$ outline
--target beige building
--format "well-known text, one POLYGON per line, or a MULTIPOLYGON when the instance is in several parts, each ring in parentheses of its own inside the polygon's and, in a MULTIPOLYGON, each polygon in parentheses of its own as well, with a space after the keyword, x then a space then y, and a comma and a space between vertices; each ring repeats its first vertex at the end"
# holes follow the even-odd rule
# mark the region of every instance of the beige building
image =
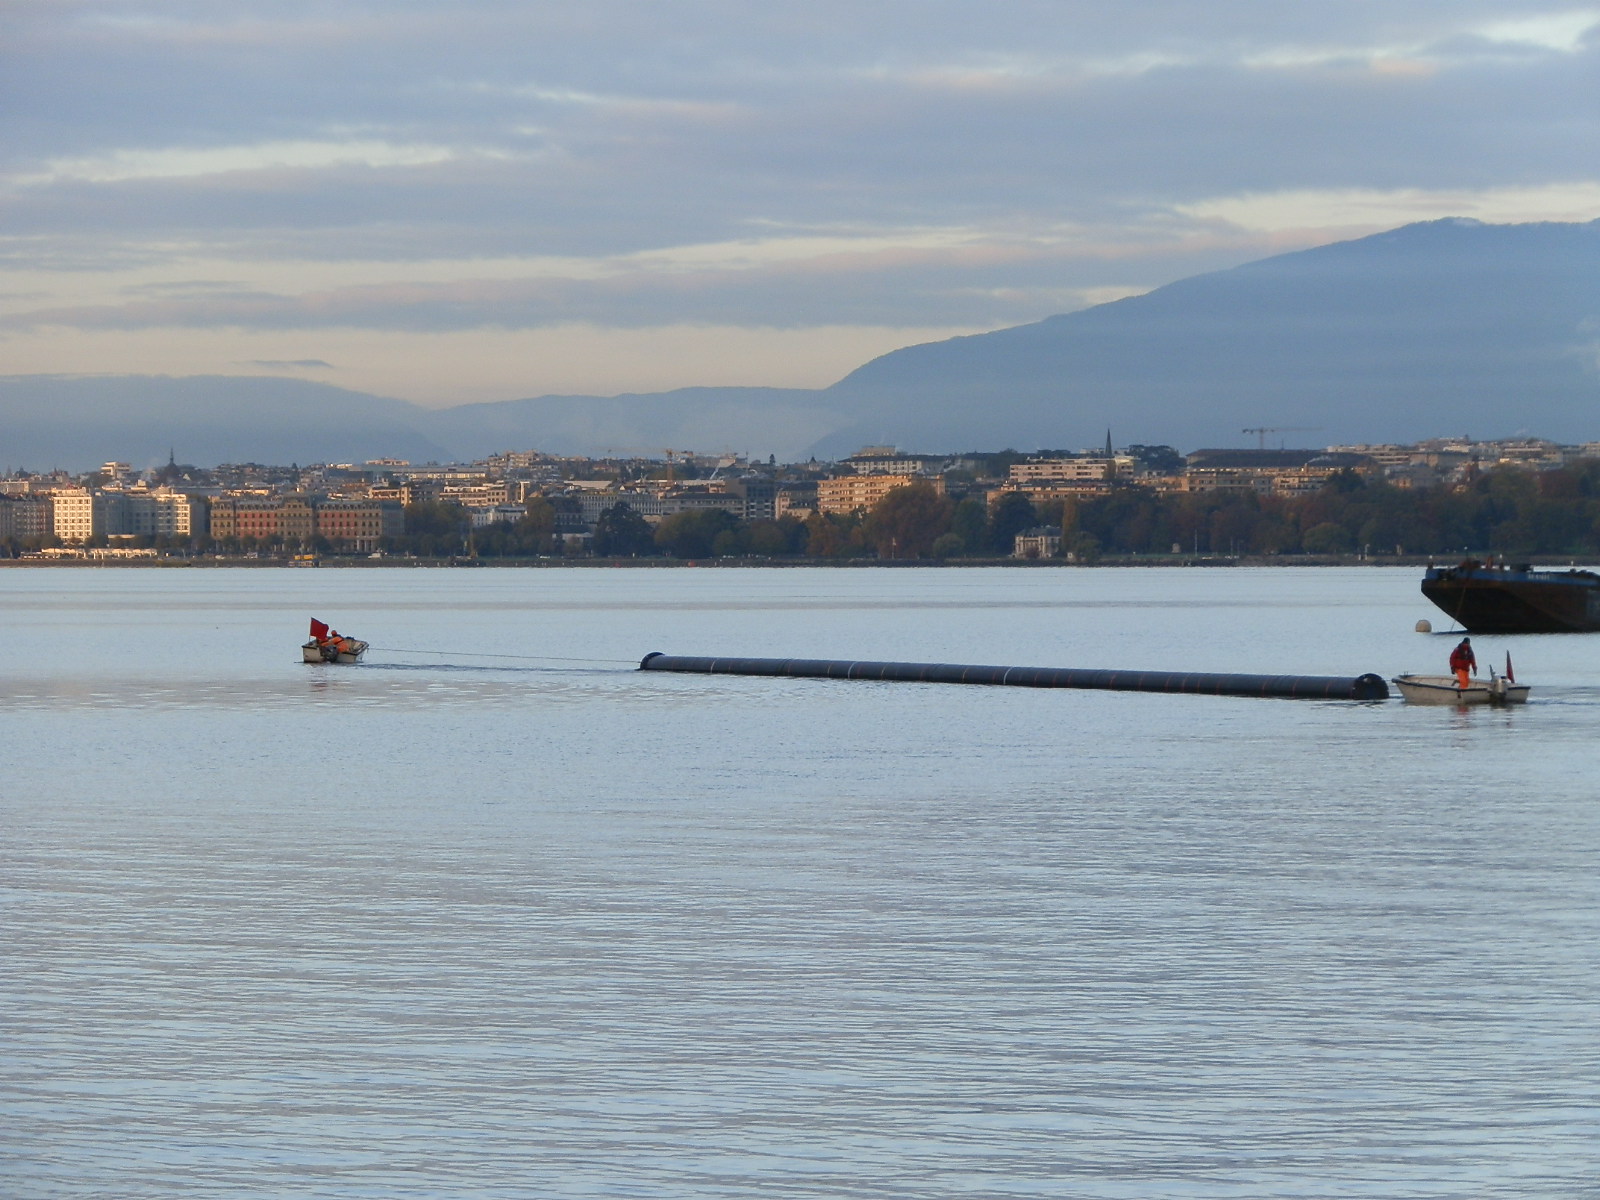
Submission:
POLYGON ((910 474, 886 474, 850 476, 821 480, 817 486, 817 510, 825 514, 843 515, 872 508, 892 490, 916 484, 925 484, 933 487, 938 494, 943 495, 945 491, 943 476, 922 476, 910 474))
POLYGON ((937 472, 945 466, 948 459, 944 456, 936 456, 901 453, 894 447, 887 446, 863 447, 851 455, 840 465, 849 467, 858 474, 907 474, 922 475, 937 472))
POLYGON ((1011 481, 987 493, 987 505, 992 509, 1005 495, 1015 493, 1025 495, 1037 506, 1051 501, 1076 500, 1110 493, 1114 486, 1105 480, 1091 480, 1069 481, 1057 480, 1023 482, 1011 481))
POLYGON ((215 539, 281 539, 285 545, 305 545, 318 535, 344 549, 375 550, 383 537, 398 536, 404 532, 404 515, 400 505, 388 501, 322 499, 304 495, 276 497, 224 497, 212 501, 210 509, 210 532, 215 539))
POLYGON ((817 511, 818 497, 818 485, 814 482, 787 482, 779 486, 774 497, 773 514, 776 519, 787 516, 803 520, 811 514, 817 511))
POLYGON ((1137 465, 1134 459, 1128 456, 1117 456, 1110 458, 1101 456, 1045 459, 1013 464, 1008 472, 1010 480, 1016 482, 1078 482, 1105 481, 1133 478, 1137 465))
POLYGON ((57 490, 51 497, 52 523, 51 532, 64 542, 81 544, 95 537, 107 535, 106 504, 103 494, 83 488, 57 490))
POLYGON ((201 499, 165 489, 153 491, 102 491, 79 488, 58 490, 50 498, 51 532, 65 543, 81 544, 97 537, 137 536, 142 537, 187 537, 203 534, 207 528, 205 503, 201 499))
POLYGON ((1013 557, 1021 559, 1031 559, 1052 558, 1060 553, 1062 542, 1062 529, 1057 526, 1040 526, 1025 530, 1015 535, 1013 557))
POLYGON ((441 488, 439 495, 441 500, 455 503, 470 509, 488 509, 513 502, 511 486, 504 481, 492 482, 478 482, 467 484, 448 484, 441 488))
POLYGON ((317 504, 315 514, 315 526, 318 534, 336 545, 363 551, 377 550, 383 538, 400 536, 404 531, 404 515, 400 506, 390 503, 354 500, 328 500, 317 504))
POLYGON ((154 491, 128 493, 112 504, 109 511, 110 523, 119 527, 108 529, 108 533, 152 537, 187 538, 204 534, 207 530, 207 505, 199 498, 161 488, 154 491))
POLYGON ((1200 450, 1188 455, 1184 490, 1190 492, 1222 492, 1293 496, 1318 491, 1334 475, 1346 470, 1370 472, 1379 469, 1370 457, 1352 453, 1311 450, 1200 450))

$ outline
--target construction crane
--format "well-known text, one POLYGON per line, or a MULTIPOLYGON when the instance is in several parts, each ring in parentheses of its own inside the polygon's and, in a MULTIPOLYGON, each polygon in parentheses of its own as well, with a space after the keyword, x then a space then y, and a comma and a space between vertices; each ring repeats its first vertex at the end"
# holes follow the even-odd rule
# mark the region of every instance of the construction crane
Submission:
POLYGON ((1258 449, 1264 450, 1266 434, 1275 433, 1309 431, 1314 431, 1322 427, 1247 427, 1242 430, 1243 433, 1249 434, 1253 433, 1258 435, 1258 449))

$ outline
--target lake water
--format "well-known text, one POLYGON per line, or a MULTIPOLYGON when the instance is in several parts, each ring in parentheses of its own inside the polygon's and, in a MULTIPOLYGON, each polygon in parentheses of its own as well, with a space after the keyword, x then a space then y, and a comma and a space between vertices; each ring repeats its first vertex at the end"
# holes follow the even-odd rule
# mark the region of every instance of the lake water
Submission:
POLYGON ((1485 665, 1510 651, 1533 702, 1512 710, 649 674, 630 669, 647 651, 1323 674, 1442 672, 1454 637, 1413 632, 1427 607, 1414 569, 278 570, 0 570, 0 1193, 12 1200, 52 1197, 905 1197, 1563 1197, 1600 1195, 1600 945, 1600 635, 1475 639, 1485 665), (309 616, 373 643, 366 664, 307 668, 297 660, 309 616))

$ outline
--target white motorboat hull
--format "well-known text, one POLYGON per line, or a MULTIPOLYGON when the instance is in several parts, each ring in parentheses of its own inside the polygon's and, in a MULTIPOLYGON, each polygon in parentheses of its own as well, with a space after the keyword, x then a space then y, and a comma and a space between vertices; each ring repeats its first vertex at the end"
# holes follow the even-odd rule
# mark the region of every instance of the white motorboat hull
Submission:
POLYGON ((326 654, 323 647, 314 640, 304 643, 302 647, 304 662, 308 664, 322 664, 326 663, 349 664, 357 663, 368 647, 368 643, 353 639, 344 639, 344 646, 333 657, 326 654))
POLYGON ((1530 690, 1530 685, 1514 683, 1498 676, 1488 680, 1473 679, 1466 689, 1460 689, 1454 676, 1400 675, 1393 680, 1407 703, 1459 706, 1468 705, 1525 704, 1530 690))

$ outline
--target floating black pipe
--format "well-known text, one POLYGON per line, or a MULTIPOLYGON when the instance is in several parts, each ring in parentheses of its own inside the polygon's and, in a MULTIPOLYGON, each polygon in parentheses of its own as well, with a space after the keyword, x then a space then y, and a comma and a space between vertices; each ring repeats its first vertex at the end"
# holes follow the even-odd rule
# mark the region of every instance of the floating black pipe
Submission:
POLYGON ((1384 700, 1390 695, 1383 677, 1369 673, 1352 678, 1341 677, 1015 667, 948 664, 801 659, 731 658, 672 656, 655 651, 640 662, 640 670, 711 674, 950 683, 1049 688, 1067 688, 1309 699, 1384 700))

